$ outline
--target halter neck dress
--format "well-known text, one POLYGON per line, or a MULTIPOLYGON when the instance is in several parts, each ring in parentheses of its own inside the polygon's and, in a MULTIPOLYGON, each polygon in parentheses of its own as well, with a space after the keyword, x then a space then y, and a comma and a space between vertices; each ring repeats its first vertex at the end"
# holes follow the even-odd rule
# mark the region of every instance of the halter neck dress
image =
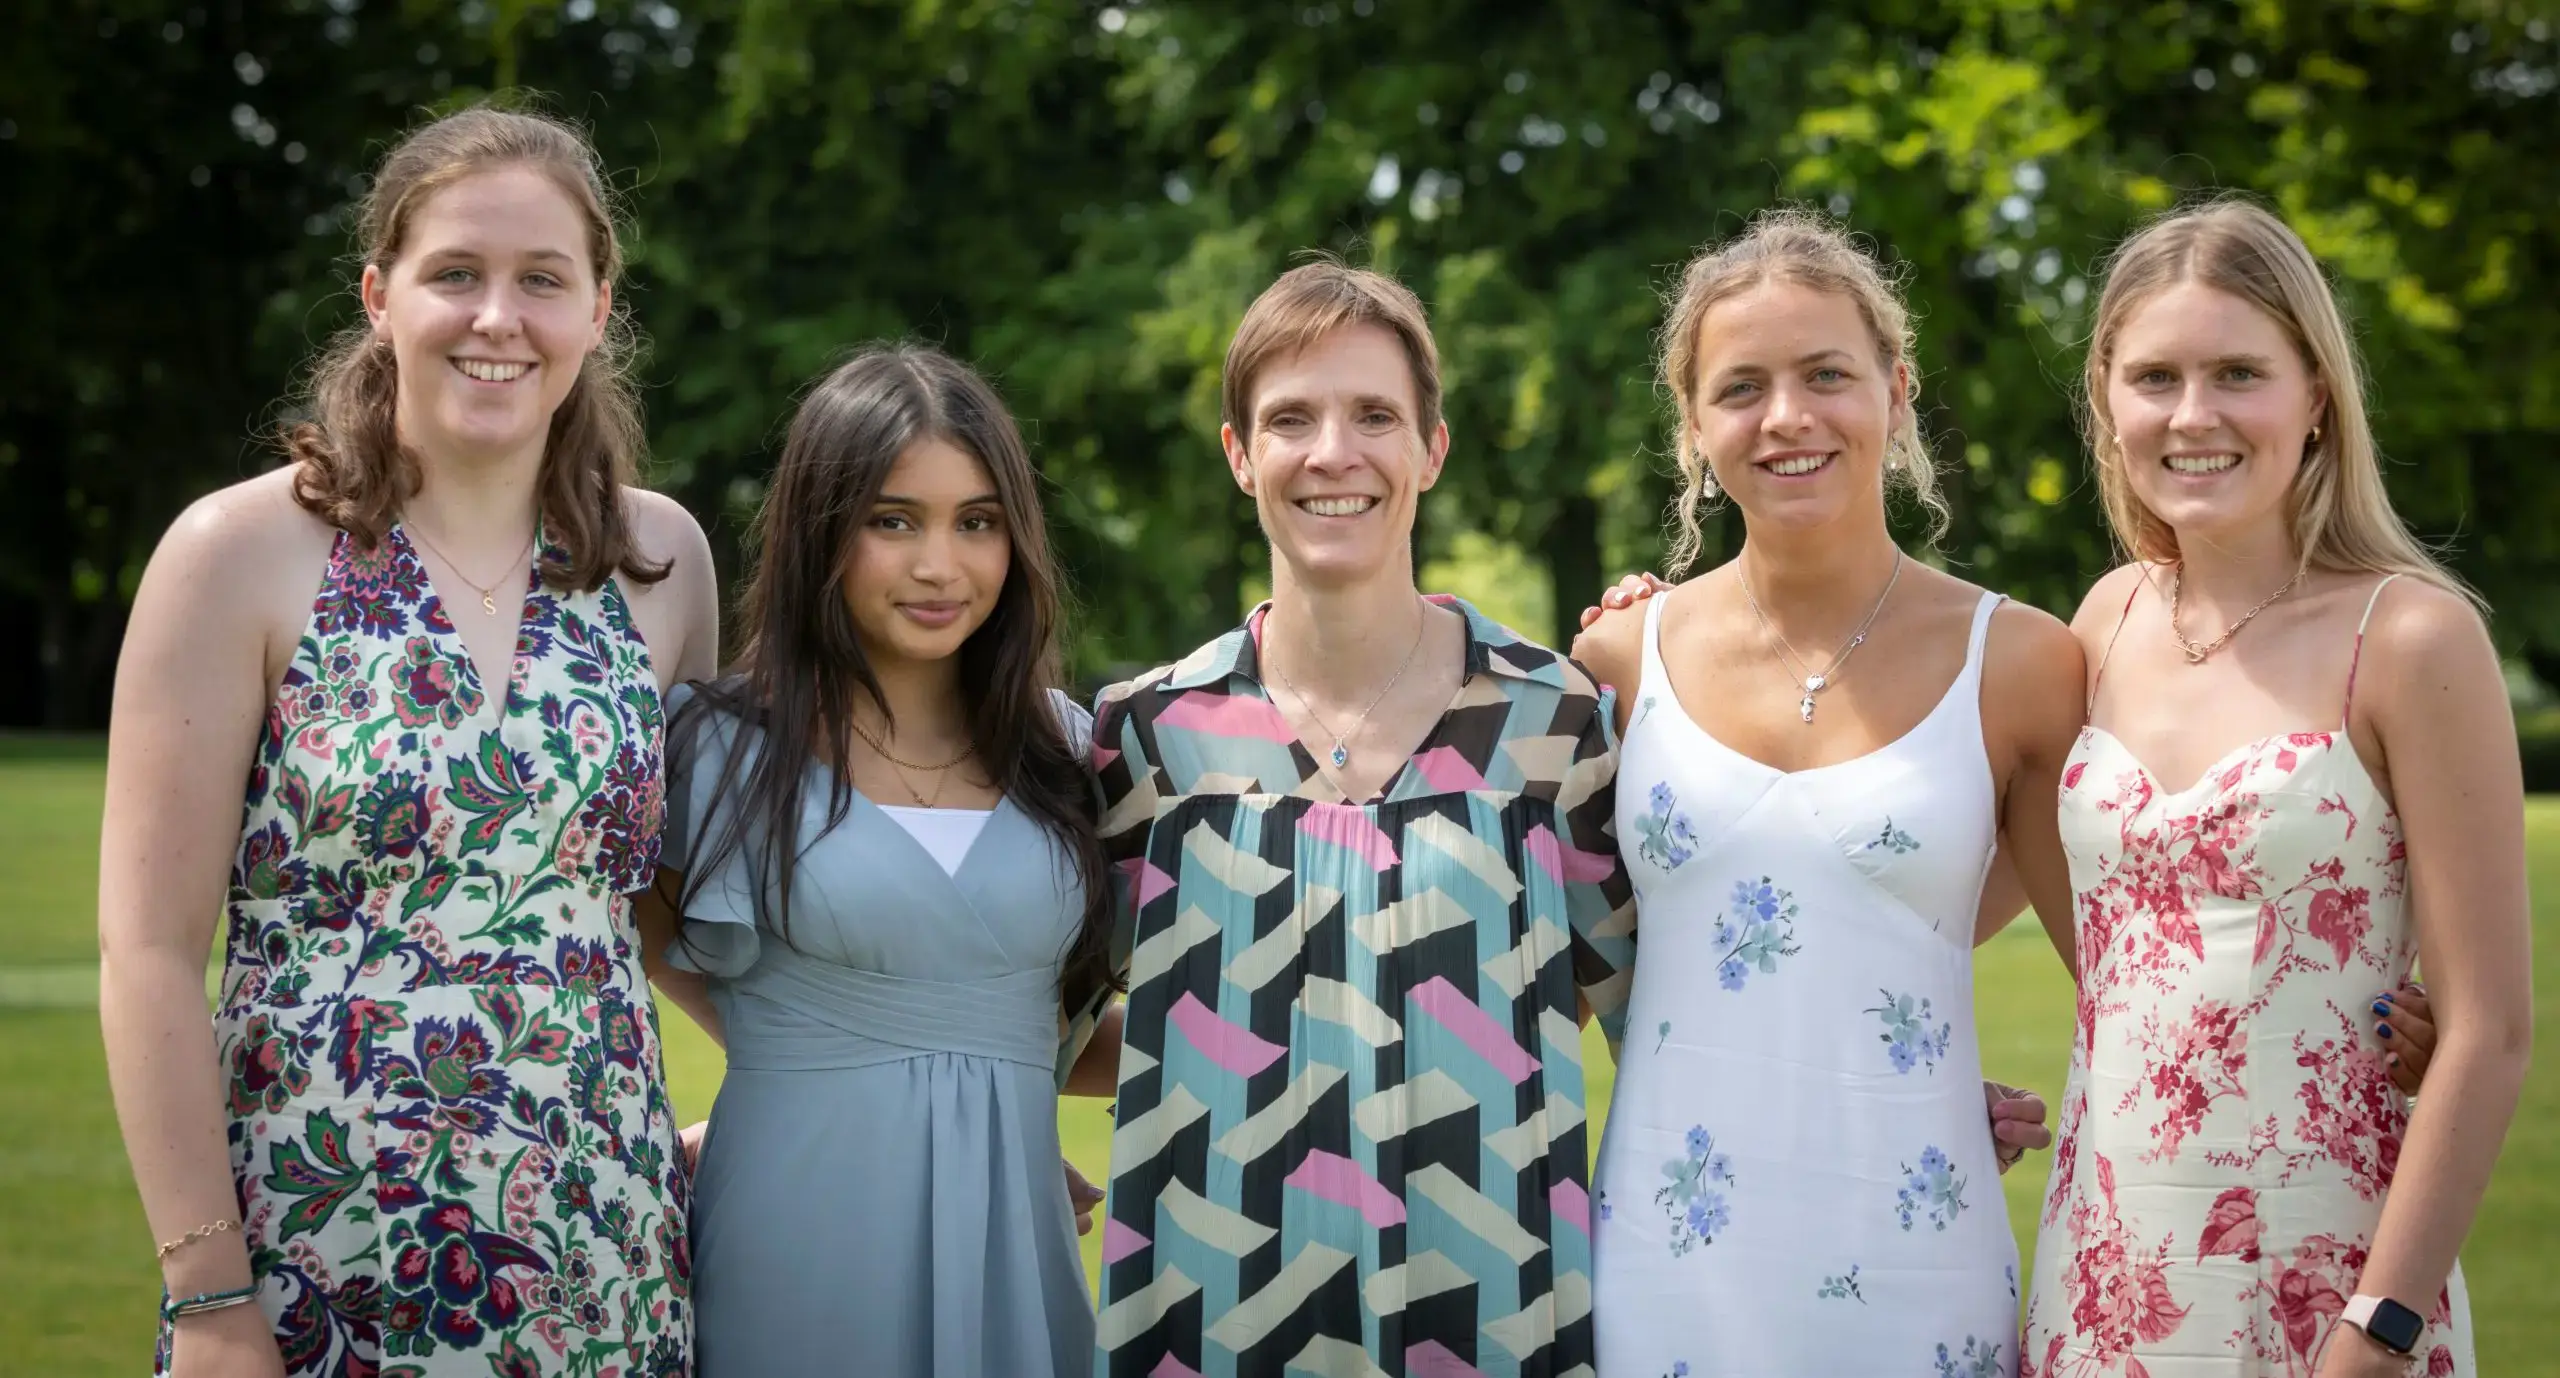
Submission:
POLYGON ((1616 822, 1643 933, 1614 1100, 1600 1150, 1595 1301, 1601 1374, 1630 1378, 1892 1373, 2003 1378, 2015 1367, 2016 1262, 1985 1113, 1972 1014, 1972 945, 1979 898, 1996 842, 1995 795, 1979 714, 1982 651, 1998 595, 1984 594, 1973 615, 1964 665, 1940 703, 1902 738, 1848 762, 1784 773, 1724 746, 1685 713, 1660 655, 1659 620, 1671 595, 1652 599, 1644 626, 1640 694, 1621 751, 1616 822))
POLYGON ((616 579, 591 590, 553 588, 528 569, 513 662, 477 668, 401 525, 371 547, 337 536, 305 631, 264 722, 227 901, 228 941, 214 1025, 225 1080, 231 1164, 259 1292, 290 1375, 677 1375, 690 1368, 684 1176, 629 896, 655 875, 661 817, 661 700, 646 648, 616 579))
MULTIPOLYGON (((2077 1027, 2027 1314, 2025 1378, 2309 1378, 2357 1287, 2410 1114, 2366 1030, 2371 1002, 2407 977, 2416 954, 2400 823, 2349 741, 2345 705, 2335 729, 2272 735, 2234 747, 2185 790, 2169 791, 2103 726, 2085 728, 2063 776, 2060 823, 2075 895, 2080 978, 2077 1027)), ((2444 1378, 2474 1373, 2466 1300, 2458 1267, 2435 1305, 2409 1371, 2444 1378)), ((2366 623, 2360 621, 2344 697, 2349 707, 2366 623)))

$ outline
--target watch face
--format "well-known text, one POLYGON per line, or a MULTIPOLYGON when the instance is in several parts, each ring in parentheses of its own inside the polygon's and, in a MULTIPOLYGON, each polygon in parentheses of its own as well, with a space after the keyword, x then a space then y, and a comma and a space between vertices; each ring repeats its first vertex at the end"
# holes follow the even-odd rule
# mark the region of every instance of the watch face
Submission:
POLYGON ((2369 1335, 2387 1349, 2406 1356, 2415 1348, 2423 1329, 2423 1320, 2416 1312, 2388 1298, 2380 1300, 2366 1328, 2369 1335))

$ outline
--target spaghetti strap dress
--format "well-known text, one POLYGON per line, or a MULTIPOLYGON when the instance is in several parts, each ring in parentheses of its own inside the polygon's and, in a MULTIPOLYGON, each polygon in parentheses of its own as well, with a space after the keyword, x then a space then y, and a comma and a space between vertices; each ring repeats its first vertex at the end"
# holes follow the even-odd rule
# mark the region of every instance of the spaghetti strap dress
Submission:
POLYGON ((1596 1309, 1600 1372, 1613 1378, 1879 1374, 2004 1378, 2016 1368, 2017 1267, 1982 1096, 1972 1008, 1975 916, 1996 840, 1995 793, 1979 715, 1982 652, 1998 596, 1985 593, 1974 613, 1963 667, 1941 701, 1901 739, 1834 766, 1782 773, 1723 745, 1685 713, 1660 655, 1659 622, 1671 593, 1647 607, 1638 698, 1621 752, 1616 822, 1643 933, 1617 1084, 1598 1158, 1596 1309))
MULTIPOLYGON (((2345 707, 2336 728, 2272 735, 2235 747, 2184 790, 2169 791, 2102 725, 2085 729, 2066 767, 2060 803, 2082 969, 2075 1040, 2039 1233, 2026 1336, 2027 1378, 2309 1378, 2366 1263, 2410 1114, 2366 1028, 2373 997, 2406 979, 2416 955, 2401 825, 2349 740, 2345 707)), ((2460 1269, 2434 1303, 2409 1372, 2442 1378, 2475 1373, 2460 1269)), ((2344 696, 2351 705, 2362 622, 2344 696)))

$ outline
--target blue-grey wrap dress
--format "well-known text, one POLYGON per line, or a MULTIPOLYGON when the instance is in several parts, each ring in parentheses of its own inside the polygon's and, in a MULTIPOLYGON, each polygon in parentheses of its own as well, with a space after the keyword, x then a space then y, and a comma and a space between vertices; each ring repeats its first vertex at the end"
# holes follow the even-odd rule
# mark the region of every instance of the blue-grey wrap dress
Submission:
MULTIPOLYGON (((725 1027, 728 1067, 701 1157, 692 1210, 698 1369, 703 1378, 837 1374, 882 1378, 1035 1377, 1083 1372, 1093 1349, 1092 1315, 1062 1176, 1055 1112, 1061 1049, 1059 965, 1082 916, 1082 890, 1068 856, 1011 800, 1000 802, 953 875, 892 818, 857 793, 846 821, 805 847, 795 879, 789 938, 757 923, 752 845, 689 883, 674 964, 704 973, 725 1027)), ((682 870, 727 824, 704 820, 728 752, 740 749, 738 721, 715 713, 670 770, 664 865, 682 870)), ((824 827, 830 774, 813 764, 804 789, 803 840, 824 827)), ((1052 701, 1080 748, 1091 720, 1062 695, 1052 701)), ((670 713, 684 707, 690 688, 669 696, 670 713)))

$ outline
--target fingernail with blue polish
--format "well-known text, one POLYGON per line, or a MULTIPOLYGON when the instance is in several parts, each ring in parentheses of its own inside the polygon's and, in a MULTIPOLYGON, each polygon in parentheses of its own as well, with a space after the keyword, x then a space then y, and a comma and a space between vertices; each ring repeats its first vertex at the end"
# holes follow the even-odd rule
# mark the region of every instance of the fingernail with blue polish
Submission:
POLYGON ((2377 999, 2372 1006, 2372 1013, 2381 1016, 2387 1016, 2391 1011, 2391 1007, 2387 997, 2377 999))
POLYGON ((2393 1035, 2390 1026, 2386 1023, 2376 1025, 2376 1031, 2379 1036, 2387 1040, 2393 1035))

